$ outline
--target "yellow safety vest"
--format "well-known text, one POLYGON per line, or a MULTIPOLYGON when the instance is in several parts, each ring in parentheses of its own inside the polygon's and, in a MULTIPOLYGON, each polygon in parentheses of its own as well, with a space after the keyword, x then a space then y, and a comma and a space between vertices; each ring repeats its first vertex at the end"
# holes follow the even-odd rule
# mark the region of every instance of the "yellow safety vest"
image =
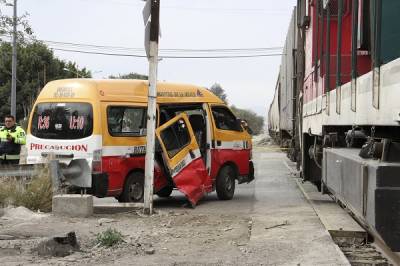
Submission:
POLYGON ((5 127, 0 128, 0 159, 5 160, 19 160, 20 156, 21 146, 26 144, 26 135, 24 130, 19 126, 15 126, 9 129, 5 127), (7 136, 11 136, 11 138, 7 136))

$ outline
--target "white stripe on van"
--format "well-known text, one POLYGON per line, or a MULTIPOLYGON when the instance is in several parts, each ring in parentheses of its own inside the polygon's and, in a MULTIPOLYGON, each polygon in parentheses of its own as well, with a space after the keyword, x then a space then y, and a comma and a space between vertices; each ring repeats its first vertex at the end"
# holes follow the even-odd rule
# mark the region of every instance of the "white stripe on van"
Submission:
POLYGON ((192 155, 193 153, 194 157, 193 159, 192 156, 189 152, 182 160, 182 161, 177 164, 174 168, 175 169, 170 170, 172 178, 173 177, 175 177, 177 175, 184 169, 193 161, 201 157, 201 154, 199 149, 195 149, 197 150, 192 150, 192 155))
POLYGON ((145 155, 146 151, 146 146, 144 145, 139 145, 137 146, 103 146, 102 151, 102 155, 105 156, 122 156, 141 155, 145 155))
POLYGON ((237 140, 239 141, 218 141, 214 140, 215 146, 213 149, 224 149, 239 150, 248 149, 247 141, 237 140))

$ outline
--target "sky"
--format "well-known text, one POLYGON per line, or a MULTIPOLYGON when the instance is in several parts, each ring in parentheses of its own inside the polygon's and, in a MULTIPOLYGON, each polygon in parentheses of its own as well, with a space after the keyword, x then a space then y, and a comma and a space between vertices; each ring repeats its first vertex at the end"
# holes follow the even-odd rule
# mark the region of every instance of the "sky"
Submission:
MULTIPOLYGON (((290 19, 296 0, 180 0, 161 0, 160 18, 161 32, 160 49, 233 49, 279 47, 283 46, 290 19)), ((145 3, 141 0, 18 0, 18 14, 27 13, 36 38, 40 40, 144 49, 144 24, 141 12, 145 3)), ((280 62, 280 56, 267 57, 224 59, 177 59, 163 58, 158 64, 158 80, 188 83, 210 88, 214 83, 219 83, 227 94, 229 103, 241 108, 249 109, 265 117, 269 105, 272 100, 280 62)), ((85 67, 92 71, 94 78, 105 78, 109 76, 134 72, 148 75, 148 63, 146 58, 105 56, 58 51, 54 51, 55 55, 61 59, 75 61, 80 68, 85 67)))

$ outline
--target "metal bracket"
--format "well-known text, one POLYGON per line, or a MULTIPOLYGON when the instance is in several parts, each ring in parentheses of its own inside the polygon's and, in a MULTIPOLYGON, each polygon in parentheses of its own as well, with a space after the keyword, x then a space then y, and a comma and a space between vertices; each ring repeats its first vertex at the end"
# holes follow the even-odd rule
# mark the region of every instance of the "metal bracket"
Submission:
POLYGON ((341 86, 339 86, 338 88, 337 86, 336 93, 336 113, 339 114, 341 113, 341 86))
POLYGON ((379 109, 380 95, 380 67, 375 67, 373 71, 373 76, 372 93, 373 107, 377 109, 379 109))
POLYGON ((357 85, 356 79, 353 78, 351 81, 351 110, 354 112, 356 112, 356 108, 357 94, 357 87, 356 83, 357 85))

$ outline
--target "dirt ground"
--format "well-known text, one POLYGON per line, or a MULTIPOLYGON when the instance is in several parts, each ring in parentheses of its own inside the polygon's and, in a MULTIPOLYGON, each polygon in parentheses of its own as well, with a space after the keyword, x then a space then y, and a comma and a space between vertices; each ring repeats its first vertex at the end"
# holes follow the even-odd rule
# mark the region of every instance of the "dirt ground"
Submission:
POLYGON ((0 218, 0 234, 13 237, 9 240, 0 240, 0 255, 2 265, 69 265, 84 264, 93 265, 97 264, 106 265, 112 265, 118 261, 124 265, 195 265, 190 258, 196 257, 196 264, 203 265, 235 264, 240 265, 247 261, 248 252, 245 247, 249 239, 249 220, 235 215, 211 215, 203 214, 193 215, 189 209, 180 211, 159 211, 151 217, 143 216, 139 211, 116 214, 109 214, 95 215, 88 219, 47 216, 24 219, 16 218, 0 218), (47 237, 61 234, 71 231, 75 231, 82 250, 64 258, 44 257, 38 256, 32 249, 47 237), (112 248, 99 247, 95 245, 96 234, 104 231, 108 228, 118 229, 123 235, 124 242, 112 248), (239 253, 243 259, 241 263, 237 261, 239 253), (203 257, 203 262, 199 261, 203 257))

